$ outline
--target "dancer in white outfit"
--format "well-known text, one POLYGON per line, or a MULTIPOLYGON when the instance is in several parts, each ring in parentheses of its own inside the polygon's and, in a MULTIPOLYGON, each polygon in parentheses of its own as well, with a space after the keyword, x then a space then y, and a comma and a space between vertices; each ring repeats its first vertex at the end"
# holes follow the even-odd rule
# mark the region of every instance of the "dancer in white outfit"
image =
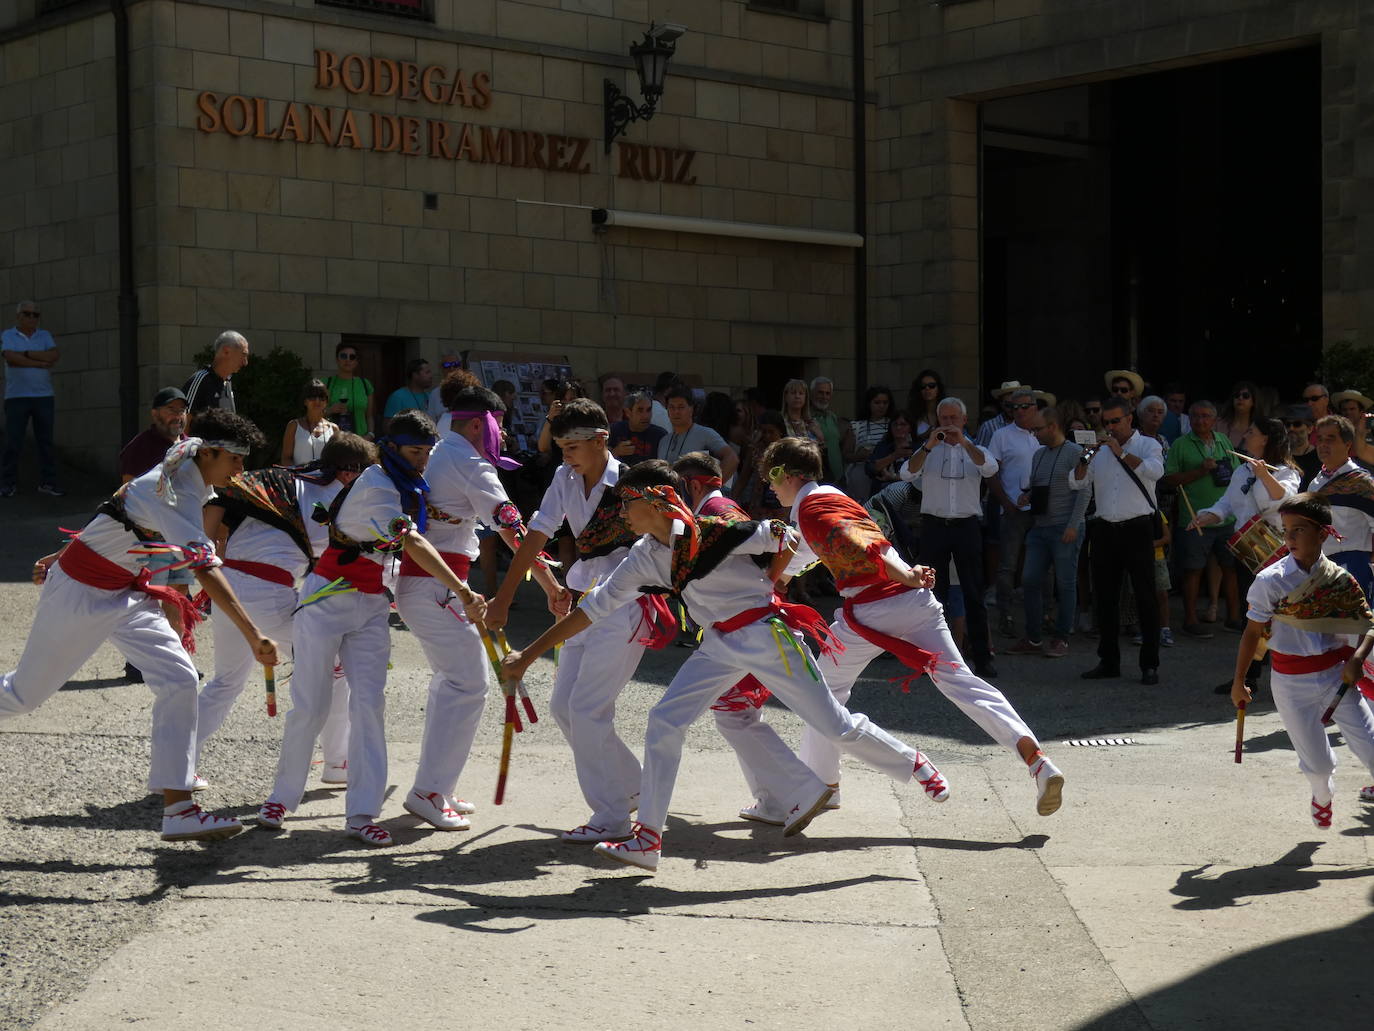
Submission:
POLYGON ((188 564, 218 610, 223 608, 248 643, 256 663, 276 664, 277 647, 254 623, 223 576, 202 522, 201 508, 212 492, 242 470, 244 455, 265 442, 255 427, 241 416, 213 408, 196 417, 191 437, 172 446, 162 464, 122 486, 74 540, 58 552, 36 561, 32 580, 44 587, 18 668, 0 677, 0 719, 31 712, 58 691, 107 639, 142 672, 154 696, 148 788, 164 793, 163 840, 219 839, 241 832, 239 820, 204 814, 191 798, 194 774, 197 675, 187 650, 198 614, 185 595, 152 585, 136 551, 169 552, 188 564), (185 630, 180 638, 172 629, 158 602, 168 601, 181 607, 185 630))
MULTIPOLYGON (((786 826, 787 800, 820 790, 820 780, 763 718, 762 708, 772 693, 750 673, 727 691, 710 706, 717 730, 733 749, 754 800, 738 811, 742 819, 774 826, 786 826)), ((743 509, 722 493, 722 470, 718 460, 707 452, 690 452, 674 463, 673 469, 682 478, 694 516, 745 522, 749 518, 743 509)), ((836 808, 832 797, 826 808, 836 808)))
MULTIPOLYGON (((467 816, 476 810, 470 801, 453 797, 480 723, 488 686, 488 664, 478 626, 459 616, 453 605, 453 592, 409 555, 404 556, 396 589, 397 610, 420 642, 433 673, 429 687, 421 752, 413 786, 404 804, 408 811, 440 830, 466 830, 470 825, 467 816)), ((465 375, 447 377, 441 388, 445 409, 452 417, 425 469, 429 488, 427 537, 456 577, 465 581, 480 549, 476 532, 478 521, 494 526, 513 551, 526 530, 498 477, 497 467, 512 468, 519 464, 501 456, 500 416, 506 407, 492 391, 475 384, 465 375)), ((562 590, 545 565, 538 566, 535 575, 550 595, 562 590)))
POLYGON ((388 603, 382 588, 382 563, 386 555, 402 550, 458 596, 469 620, 483 617, 483 600, 457 578, 417 528, 427 526, 425 469, 435 440, 433 422, 423 413, 412 411, 397 415, 379 446, 382 465, 371 466, 335 498, 330 510, 330 545, 302 586, 302 607, 296 616, 295 663, 291 691, 292 708, 287 715, 274 789, 257 814, 260 827, 281 828, 286 812, 297 810, 303 797, 314 744, 329 714, 335 654, 339 656, 350 683, 348 769, 346 834, 373 847, 394 844, 390 832, 377 825, 386 788, 387 758, 384 724, 384 693, 389 655, 388 603))
MULTIPOLYGON (((634 672, 647 643, 658 647, 675 636, 676 624, 661 597, 629 595, 622 606, 562 648, 549 706, 572 751, 579 785, 591 812, 585 823, 561 834, 564 841, 587 843, 623 839, 631 833, 631 817, 641 780, 640 762, 615 731, 615 702, 634 672)), ((488 605, 487 624, 494 629, 504 625, 517 586, 566 517, 576 538, 578 559, 566 572, 566 583, 572 591, 587 592, 616 568, 637 538, 626 525, 614 486, 626 468, 607 451, 608 425, 604 411, 593 402, 581 398, 560 406, 550 418, 552 436, 564 457, 499 590, 488 605)), ((550 610, 559 617, 567 613, 571 598, 564 592, 549 595, 550 610)))
MULTIPOLYGON (((1331 827, 1336 759, 1320 717, 1347 684, 1356 683, 1374 642, 1374 619, 1356 578, 1323 553, 1323 541, 1335 533, 1331 524, 1332 507, 1322 495, 1307 492, 1284 500, 1278 507, 1290 553, 1258 572, 1248 594, 1248 621, 1239 647, 1230 696, 1238 707, 1253 696, 1244 678, 1267 626, 1270 630, 1271 684, 1275 704, 1298 757, 1299 770, 1307 777, 1311 791, 1310 815, 1317 828, 1331 827)), ((1344 692, 1332 716, 1354 755, 1374 774, 1374 716, 1359 690, 1344 692)))
MULTIPOLYGON (((845 704, 860 673, 873 660, 888 650, 915 671, 912 676, 928 673, 939 690, 1000 744, 1016 752, 1026 764, 1037 790, 1037 812, 1049 816, 1061 807, 1064 779, 1005 696, 995 687, 977 676, 963 663, 943 618, 943 609, 924 580, 933 580, 933 571, 916 567, 927 575, 919 587, 911 582, 907 568, 863 507, 833 487, 817 483, 823 469, 819 448, 811 441, 788 438, 769 446, 760 460, 781 503, 789 507, 805 541, 792 568, 800 568, 819 557, 831 571, 845 603, 831 630, 844 647, 836 657, 838 669, 827 671, 827 679, 838 703, 845 704)), ((803 733, 801 757, 830 787, 839 789, 839 751, 824 735, 809 727, 803 733)))
MULTIPOLYGON (((750 672, 803 720, 865 762, 902 783, 918 780, 930 800, 942 803, 950 793, 938 770, 923 754, 897 740, 863 716, 849 713, 835 701, 822 675, 794 631, 800 628, 824 635, 826 627, 818 613, 803 606, 789 606, 776 598, 772 583, 790 558, 795 534, 779 521, 735 523, 711 519, 694 520, 681 498, 682 480, 661 460, 649 460, 623 473, 618 487, 631 530, 644 534, 619 567, 584 597, 577 609, 539 637, 525 652, 513 652, 503 660, 503 677, 517 679, 538 655, 620 609, 646 585, 670 589, 682 599, 693 618, 706 627, 701 646, 691 654, 649 714, 638 821, 630 841, 599 843, 595 849, 609 858, 647 870, 657 869, 662 835, 687 729, 724 690, 750 672)), ((818 792, 789 800, 785 835, 799 833, 823 809, 832 791, 823 784, 818 792)))
MULTIPOLYGON (((375 460, 374 446, 356 435, 340 433, 325 445, 319 464, 296 468, 276 467, 244 473, 234 478, 207 503, 204 516, 207 533, 216 541, 225 566, 225 575, 254 619, 282 646, 290 646, 293 639, 293 615, 299 603, 298 587, 328 543, 327 527, 312 516, 321 508, 326 510, 337 494, 375 460)), ((211 617, 215 648, 215 672, 199 693, 197 764, 205 741, 220 728, 257 667, 252 654, 234 634, 226 616, 216 608, 211 617)), ((346 677, 336 675, 330 716, 320 737, 325 759, 321 782, 330 787, 343 787, 347 778, 346 753, 348 729, 346 677)), ((204 783, 197 772, 197 787, 204 783)))

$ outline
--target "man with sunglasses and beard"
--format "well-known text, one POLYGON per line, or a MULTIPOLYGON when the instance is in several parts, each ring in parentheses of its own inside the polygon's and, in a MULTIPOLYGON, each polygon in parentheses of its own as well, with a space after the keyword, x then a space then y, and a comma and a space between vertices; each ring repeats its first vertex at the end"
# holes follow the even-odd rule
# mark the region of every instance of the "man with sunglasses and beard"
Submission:
POLYGON ((1113 679, 1121 677, 1119 634, 1120 589, 1123 576, 1129 577, 1139 613, 1142 641, 1139 658, 1143 685, 1158 685, 1159 615, 1154 594, 1154 541, 1155 485, 1165 472, 1160 443, 1133 430, 1130 401, 1124 395, 1117 395, 1103 404, 1103 427, 1108 433, 1101 446, 1085 453, 1068 477, 1073 490, 1094 489, 1098 518, 1089 523, 1090 562, 1099 635, 1098 665, 1080 675, 1085 679, 1113 679))

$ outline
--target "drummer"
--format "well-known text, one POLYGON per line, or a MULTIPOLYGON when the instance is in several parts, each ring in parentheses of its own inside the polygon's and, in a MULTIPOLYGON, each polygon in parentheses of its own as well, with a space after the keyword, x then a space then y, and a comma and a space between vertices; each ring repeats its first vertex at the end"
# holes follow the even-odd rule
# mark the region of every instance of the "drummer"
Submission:
POLYGON ((1244 465, 1231 479, 1223 496, 1212 505, 1202 509, 1186 527, 1188 531, 1219 524, 1234 516, 1239 537, 1256 518, 1263 518, 1281 537, 1282 526, 1277 509, 1284 498, 1297 494, 1301 474, 1291 455, 1290 443, 1283 422, 1272 418, 1258 418, 1251 423, 1242 440, 1243 452, 1236 452, 1244 465))

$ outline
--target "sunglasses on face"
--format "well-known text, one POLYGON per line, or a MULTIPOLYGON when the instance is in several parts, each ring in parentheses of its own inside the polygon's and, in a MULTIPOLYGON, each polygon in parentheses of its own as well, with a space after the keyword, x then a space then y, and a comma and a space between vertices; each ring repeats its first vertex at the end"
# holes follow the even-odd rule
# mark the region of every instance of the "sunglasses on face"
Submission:
POLYGON ((19 314, 24 317, 30 317, 37 318, 41 316, 41 312, 37 311, 21 311, 19 314))
POLYGON ((1287 429, 1301 429, 1306 428, 1307 424, 1301 421, 1289 421, 1284 423, 1287 429))
POLYGON ((1103 425, 1108 427, 1113 426, 1124 421, 1128 417, 1124 416, 1113 418, 1103 420, 1103 425))
POLYGON ((1246 400, 1251 399, 1251 394, 1247 391, 1240 391, 1233 395, 1233 400, 1246 400))
POLYGON ((1036 407, 1035 402, 1022 402, 1008 405, 1009 408, 1013 410, 1023 410, 1036 407))
POLYGON ((337 355, 338 360, 357 360, 359 356, 355 353, 348 352, 344 352, 337 355))
POLYGON ((1089 414, 1098 414, 1102 411, 1100 405, 1095 407, 1088 407, 1084 410, 1089 414))
POLYGON ((1120 385, 1113 388, 1113 393, 1127 395, 1132 392, 1132 388, 1128 385, 1120 385))
POLYGON ((1324 399, 1330 396, 1326 393, 1318 393, 1320 394, 1308 395, 1304 395, 1303 400, 1310 403, 1324 399))
POLYGON ((446 370, 453 369, 460 367, 460 362, 456 361, 446 361, 441 363, 441 367, 446 370))
POLYGON ((931 382, 920 383, 920 389, 924 390, 931 389, 938 389, 939 384, 931 382))

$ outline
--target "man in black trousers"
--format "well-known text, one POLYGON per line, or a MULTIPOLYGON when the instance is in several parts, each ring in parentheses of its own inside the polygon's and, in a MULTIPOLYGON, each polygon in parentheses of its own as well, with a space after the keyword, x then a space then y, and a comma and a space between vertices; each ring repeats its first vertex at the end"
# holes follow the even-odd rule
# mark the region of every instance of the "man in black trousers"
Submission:
POLYGON ((1103 404, 1102 423, 1107 435, 1101 446, 1084 454, 1070 476, 1070 487, 1076 490, 1094 489, 1097 517, 1089 522, 1088 535, 1093 591, 1099 632, 1098 665, 1080 675, 1085 679, 1119 678, 1121 674, 1119 635, 1120 590, 1123 576, 1129 576, 1139 616, 1141 633, 1140 664, 1143 685, 1158 684, 1159 644, 1159 614, 1155 596, 1153 562, 1155 533, 1152 527, 1156 504, 1155 485, 1165 472, 1160 443, 1133 430, 1130 402, 1126 397, 1113 397, 1103 404))

